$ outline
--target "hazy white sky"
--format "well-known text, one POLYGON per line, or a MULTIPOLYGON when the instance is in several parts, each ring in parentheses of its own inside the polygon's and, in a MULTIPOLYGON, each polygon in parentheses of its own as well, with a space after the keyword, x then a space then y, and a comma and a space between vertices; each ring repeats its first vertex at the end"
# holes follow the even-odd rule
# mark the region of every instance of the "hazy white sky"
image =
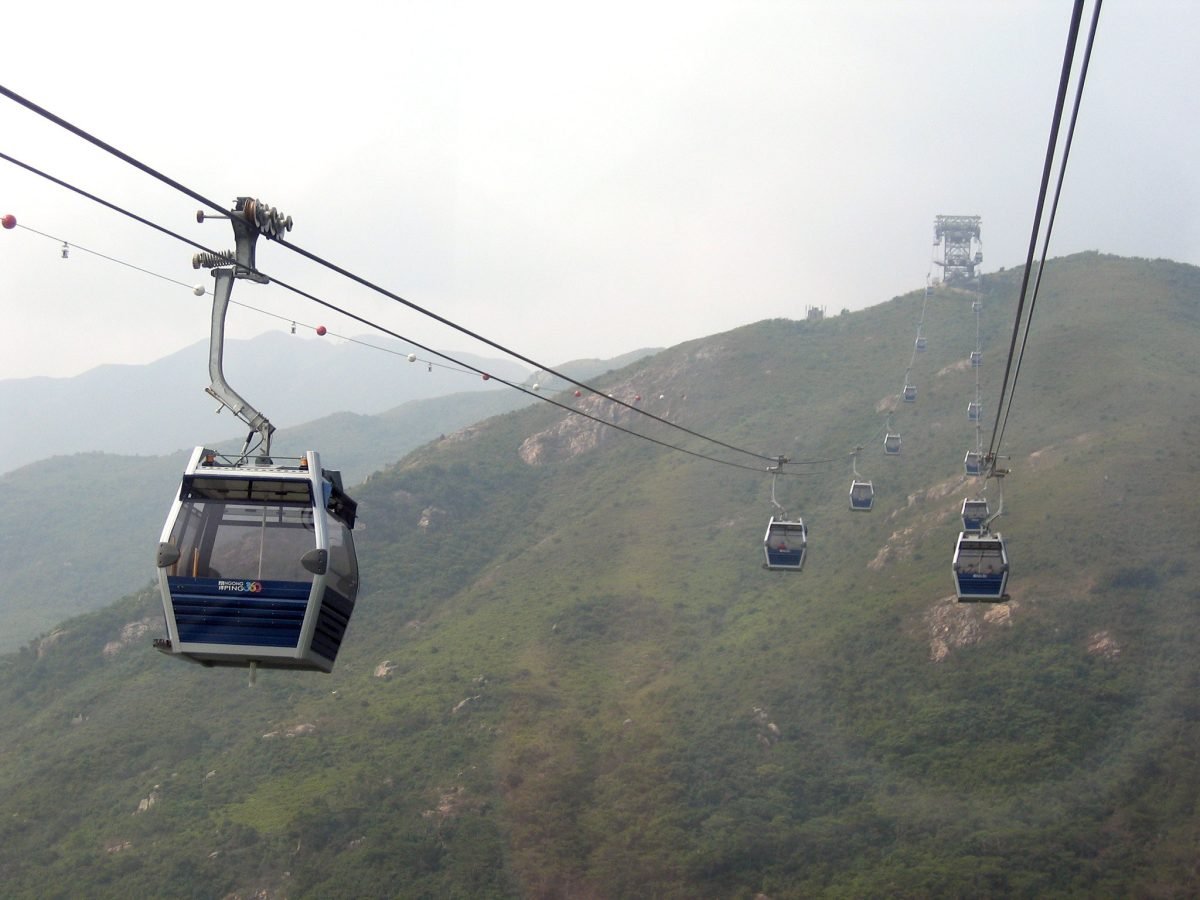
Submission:
MULTIPOLYGON (((768 317, 802 318, 807 305, 859 309, 922 286, 929 266, 933 217, 941 212, 983 216, 984 272, 1024 263, 1071 5, 1067 0, 772 2, 426 2, 306 4, 65 2, 8 9, 0 82, 212 199, 254 195, 294 216, 292 241, 545 364, 672 344, 768 317)), ((1107 0, 1050 255, 1089 250, 1200 263, 1195 102, 1200 5, 1186 0, 1107 0)), ((19 228, 0 232, 0 304, 7 332, 0 378, 77 374, 101 362, 146 362, 207 337, 209 304, 187 290, 77 251, 63 261, 58 244, 19 228)), ((196 203, 0 97, 0 149, 210 246, 233 247, 227 223, 195 224, 196 203)), ((191 284, 212 279, 190 268, 191 249, 0 161, 0 210, 27 226, 191 284)), ((259 268, 435 347, 480 351, 479 345, 261 240, 259 268)), ((233 299, 351 335, 364 330, 280 289, 240 283, 233 299)), ((236 307, 228 323, 233 337, 287 325, 236 307)))

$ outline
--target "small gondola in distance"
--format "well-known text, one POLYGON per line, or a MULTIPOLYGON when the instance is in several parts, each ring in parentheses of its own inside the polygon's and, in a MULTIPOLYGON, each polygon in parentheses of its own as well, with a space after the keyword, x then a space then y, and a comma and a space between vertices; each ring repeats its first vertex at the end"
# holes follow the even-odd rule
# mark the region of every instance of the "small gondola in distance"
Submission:
POLYGON ((798 572, 802 570, 807 551, 807 529, 802 519, 790 520, 771 518, 764 538, 765 569, 798 572))
POLYGON ((988 502, 984 499, 974 498, 966 498, 963 502, 961 510, 962 530, 968 533, 981 533, 985 528, 990 513, 988 502))
POLYGON ((854 511, 869 511, 873 508, 874 496, 873 484, 869 481, 853 480, 849 493, 849 499, 850 509, 854 511))

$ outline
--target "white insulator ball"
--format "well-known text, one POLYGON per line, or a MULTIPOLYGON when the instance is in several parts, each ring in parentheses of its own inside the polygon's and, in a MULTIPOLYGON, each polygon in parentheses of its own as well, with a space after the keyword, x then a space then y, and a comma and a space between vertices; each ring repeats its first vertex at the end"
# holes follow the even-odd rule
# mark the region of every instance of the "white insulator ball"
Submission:
POLYGON ((194 295, 199 296, 205 296, 206 290, 203 284, 198 284, 193 287, 193 291, 194 295))
POLYGON ((412 353, 411 353, 407 355, 407 359, 410 363, 416 361, 416 355, 412 353))

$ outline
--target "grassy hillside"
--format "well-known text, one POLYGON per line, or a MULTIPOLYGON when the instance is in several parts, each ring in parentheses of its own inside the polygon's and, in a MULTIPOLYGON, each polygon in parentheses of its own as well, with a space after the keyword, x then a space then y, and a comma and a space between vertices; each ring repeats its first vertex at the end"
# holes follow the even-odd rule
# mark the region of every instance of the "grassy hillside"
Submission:
MULTIPOLYGON (((134 457, 97 453, 56 456, 0 476, 0 569, 7 574, 0 586, 0 652, 12 651, 67 617, 100 608, 153 575, 148 549, 156 544, 171 497, 191 449, 167 455, 134 457)), ((319 447, 324 465, 341 470, 346 485, 355 485, 371 473, 436 437, 536 401, 525 394, 508 389, 501 391, 476 391, 410 401, 378 415, 338 413, 295 428, 279 429, 273 445, 287 455, 319 447)), ((562 370, 585 380, 650 351, 638 351, 614 360, 584 360, 567 363, 562 370)), ((242 443, 238 441, 216 444, 217 449, 236 454, 242 443)))
MULTIPOLYGON (((1197 712, 1197 553, 1186 528, 1200 476, 1181 448, 1197 429, 1179 411, 1196 409, 1200 271, 1178 264, 1083 255, 1049 265, 1004 447, 1012 456, 1001 529, 1010 543, 1012 602, 995 608, 953 604, 950 565, 959 502, 971 488, 960 476, 975 376, 963 362, 975 343, 970 294, 939 290, 925 318, 929 347, 914 369, 919 401, 896 411, 905 452, 883 458, 878 409, 901 387, 921 302, 920 292, 821 323, 764 322, 668 350, 612 375, 602 386, 616 396, 641 395, 655 412, 740 446, 805 460, 835 459, 779 484, 780 501, 810 524, 810 558, 802 575, 761 570, 761 536, 771 511, 766 473, 717 465, 660 448, 541 405, 442 438, 371 477, 359 490, 364 590, 336 671, 328 677, 266 672, 248 689, 244 673, 177 664, 148 649, 162 625, 158 599, 145 593, 75 620, 0 662, 0 878, 11 896, 528 897, 1191 896, 1197 892, 1197 712), (866 516, 847 511, 848 448, 865 444, 859 470, 877 486, 876 510, 866 516)), ((985 408, 990 415, 1020 273, 985 278, 985 408)), ((712 447, 654 425, 647 433, 707 453, 712 447)))

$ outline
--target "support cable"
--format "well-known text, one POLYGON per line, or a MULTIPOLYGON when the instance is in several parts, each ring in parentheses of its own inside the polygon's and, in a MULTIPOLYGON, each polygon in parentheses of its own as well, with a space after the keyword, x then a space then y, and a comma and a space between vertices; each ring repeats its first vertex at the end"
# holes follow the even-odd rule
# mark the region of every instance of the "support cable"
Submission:
MULTIPOLYGON (((646 417, 729 450, 773 463, 776 457, 749 450, 697 432, 621 400, 609 397, 601 391, 541 363, 416 304, 348 270, 280 237, 276 242, 303 257, 440 323, 577 387, 588 391, 646 417)), ((53 123, 224 216, 228 212, 212 200, 193 190, 4 86, 0 84, 0 94, 53 123)))

